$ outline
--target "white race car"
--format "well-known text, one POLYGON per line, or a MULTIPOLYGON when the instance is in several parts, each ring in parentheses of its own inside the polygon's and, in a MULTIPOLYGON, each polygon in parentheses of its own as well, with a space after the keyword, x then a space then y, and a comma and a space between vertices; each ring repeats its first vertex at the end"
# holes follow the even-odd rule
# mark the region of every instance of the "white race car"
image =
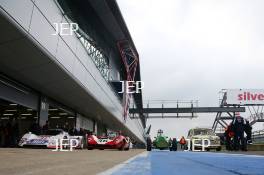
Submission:
MULTIPOLYGON (((37 135, 30 132, 26 133, 20 140, 18 145, 21 147, 34 147, 53 148, 60 148, 60 140, 63 139, 65 139, 62 144, 66 144, 67 140, 66 140, 67 138, 69 143, 73 138, 74 139, 78 140, 78 142, 76 148, 82 149, 83 147, 83 136, 71 136, 66 132, 61 129, 50 129, 44 134, 46 135, 37 135)), ((73 140, 73 145, 75 146, 77 141, 73 140)))

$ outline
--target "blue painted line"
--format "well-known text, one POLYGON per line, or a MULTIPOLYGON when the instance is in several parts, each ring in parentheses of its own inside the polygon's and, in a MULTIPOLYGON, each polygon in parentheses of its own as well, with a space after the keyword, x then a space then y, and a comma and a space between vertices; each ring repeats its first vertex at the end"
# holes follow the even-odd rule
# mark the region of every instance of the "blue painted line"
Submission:
POLYGON ((141 174, 143 173, 147 175, 150 173, 150 161, 146 161, 146 159, 148 156, 148 152, 144 152, 140 154, 131 158, 128 160, 109 169, 106 171, 100 173, 97 175, 109 175, 117 173, 122 169, 122 172, 120 173, 126 174, 130 174, 132 173, 137 174, 141 174), (141 162, 144 162, 144 166, 142 166, 141 162), (133 167, 135 167, 142 167, 139 169, 133 167), (132 171, 130 170, 135 169, 132 171))
POLYGON ((264 156, 241 155, 220 153, 200 152, 181 152, 159 151, 154 150, 145 156, 139 156, 128 162, 126 164, 110 173, 113 175, 161 175, 165 174, 176 175, 241 175, 264 175, 264 156))

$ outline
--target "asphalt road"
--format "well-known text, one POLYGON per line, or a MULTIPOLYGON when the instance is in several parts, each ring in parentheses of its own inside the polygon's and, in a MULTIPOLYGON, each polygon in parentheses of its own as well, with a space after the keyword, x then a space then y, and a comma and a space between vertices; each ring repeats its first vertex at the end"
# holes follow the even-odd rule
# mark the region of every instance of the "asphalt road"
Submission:
POLYGON ((53 152, 48 149, 41 149, 5 148, 0 148, 0 175, 59 175, 57 174, 65 175, 90 175, 99 173, 108 169, 146 150, 137 150, 133 149, 128 151, 108 150, 78 150, 71 152, 53 152))
POLYGON ((238 154, 238 152, 235 154, 226 153, 204 152, 173 152, 155 150, 151 152, 145 152, 139 155, 135 158, 128 161, 122 164, 104 172, 100 175, 106 175, 110 174, 115 175, 161 175, 165 174, 176 175, 242 175, 264 175, 264 156, 256 155, 252 155, 238 154))
POLYGON ((53 152, 48 149, 44 149, 0 148, 0 175, 47 175, 45 174, 53 175, 57 174, 70 175, 90 175, 100 173, 103 175, 113 174, 114 175, 150 175, 172 174, 191 175, 189 174, 201 175, 264 175, 264 159, 263 152, 228 152, 224 153, 214 152, 184 152, 180 151, 176 152, 171 152, 166 150, 162 151, 156 150, 149 152, 134 149, 129 151, 105 150, 76 150, 72 152, 53 152), (248 155, 250 154, 259 154, 257 155, 248 155))

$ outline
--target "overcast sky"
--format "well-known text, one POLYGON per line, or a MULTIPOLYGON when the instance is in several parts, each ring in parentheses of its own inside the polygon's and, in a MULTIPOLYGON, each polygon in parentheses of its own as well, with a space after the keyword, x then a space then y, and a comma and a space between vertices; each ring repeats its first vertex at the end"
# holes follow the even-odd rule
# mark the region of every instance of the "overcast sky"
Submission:
MULTIPOLYGON (((143 94, 144 101, 151 100, 199 100, 199 106, 218 106, 218 93, 221 89, 232 88, 252 88, 263 89, 264 85, 264 21, 263 0, 150 0, 117 0, 131 34, 140 56, 141 70, 141 75, 142 79, 145 83, 143 94)), ((206 126, 211 127, 216 114, 199 114, 198 119, 156 119, 148 120, 148 124, 152 124, 152 138, 156 133, 157 129, 161 128, 170 137, 178 137, 182 135, 187 135, 188 129, 198 126, 206 126)))

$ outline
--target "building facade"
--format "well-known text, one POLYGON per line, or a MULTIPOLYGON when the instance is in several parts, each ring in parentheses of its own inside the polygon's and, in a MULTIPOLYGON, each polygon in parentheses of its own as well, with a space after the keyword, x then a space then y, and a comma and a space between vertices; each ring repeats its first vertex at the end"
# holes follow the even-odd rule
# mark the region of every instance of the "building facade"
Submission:
MULTIPOLYGON (((69 0, 0 0, 0 73, 1 122, 5 122, 13 117, 19 120, 21 128, 25 130, 32 122, 37 122, 42 126, 48 120, 53 128, 64 125, 71 125, 71 127, 82 128, 94 131, 99 135, 110 130, 120 130, 138 142, 145 143, 144 136, 145 121, 142 115, 136 119, 132 119, 128 116, 124 118, 124 96, 119 94, 118 82, 127 80, 126 66, 122 60, 122 48, 118 48, 118 42, 125 41, 138 59, 138 54, 118 6, 116 0, 100 0, 94 1, 69 0)), ((130 106, 133 102, 135 107, 142 108, 142 92, 130 96, 130 106)), ((140 65, 138 61, 133 80, 140 81, 140 65)))

